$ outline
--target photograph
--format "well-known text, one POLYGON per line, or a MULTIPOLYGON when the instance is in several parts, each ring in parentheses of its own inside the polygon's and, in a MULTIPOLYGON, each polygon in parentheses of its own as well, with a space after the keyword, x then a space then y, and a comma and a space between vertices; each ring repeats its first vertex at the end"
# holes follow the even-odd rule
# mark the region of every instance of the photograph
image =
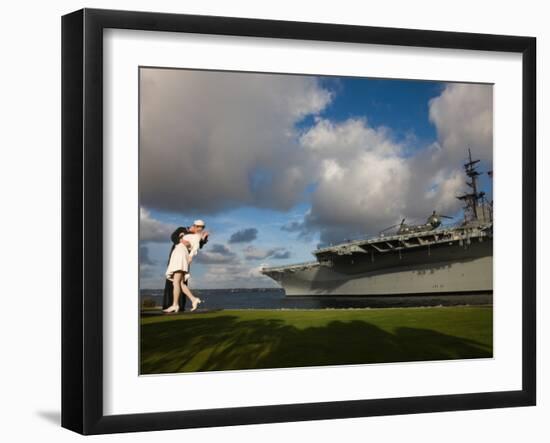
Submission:
POLYGON ((493 84, 426 79, 422 80, 190 69, 161 66, 139 66, 139 282, 139 374, 148 375, 219 371, 399 363, 493 358, 493 84))
POLYGON ((544 3, 531 0, 515 5, 468 1, 442 7, 441 1, 354 2, 215 0, 192 2, 30 0, 4 3, 2 91, 3 145, 0 177, 4 207, 2 242, 5 310, 2 320, 2 442, 74 443, 91 437, 93 442, 167 443, 195 439, 200 443, 269 443, 361 441, 411 443, 541 442, 549 434, 550 384, 543 381, 550 363, 550 325, 540 307, 550 289, 550 236, 544 227, 550 213, 550 155, 543 155, 543 140, 550 141, 550 88, 541 84, 550 76, 550 28, 544 3), (39 266, 27 267, 29 252, 40 251, 39 266))

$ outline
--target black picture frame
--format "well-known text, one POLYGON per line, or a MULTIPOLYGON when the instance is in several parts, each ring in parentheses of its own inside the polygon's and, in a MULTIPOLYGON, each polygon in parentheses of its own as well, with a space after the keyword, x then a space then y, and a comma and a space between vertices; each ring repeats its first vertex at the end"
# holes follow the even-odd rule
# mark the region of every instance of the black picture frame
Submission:
POLYGON ((63 16, 62 21, 62 426, 82 434, 96 434, 311 420, 525 406, 536 404, 536 38, 525 37, 417 30, 206 16, 84 9, 63 16), (103 177, 102 165, 103 153, 103 30, 109 28, 308 40, 506 52, 522 54, 523 81, 522 114, 522 206, 522 390, 493 392, 297 404, 290 404, 106 416, 103 411, 102 265, 103 177))

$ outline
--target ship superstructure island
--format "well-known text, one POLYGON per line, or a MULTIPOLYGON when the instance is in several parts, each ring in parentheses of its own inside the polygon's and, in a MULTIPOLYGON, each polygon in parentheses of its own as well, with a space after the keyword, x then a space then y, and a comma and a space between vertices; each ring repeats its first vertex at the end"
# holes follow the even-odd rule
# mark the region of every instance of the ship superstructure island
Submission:
POLYGON ((284 289, 287 296, 405 295, 409 294, 458 293, 493 292, 493 205, 479 189, 478 179, 481 174, 477 169, 479 160, 473 160, 469 150, 469 157, 464 166, 469 191, 456 197, 463 202, 464 217, 461 222, 449 227, 443 226, 442 219, 451 217, 440 215, 435 211, 427 218, 426 223, 414 225, 406 224, 404 218, 399 224, 389 228, 374 236, 320 248, 314 251, 315 261, 284 266, 263 268, 261 272, 278 282, 284 289))

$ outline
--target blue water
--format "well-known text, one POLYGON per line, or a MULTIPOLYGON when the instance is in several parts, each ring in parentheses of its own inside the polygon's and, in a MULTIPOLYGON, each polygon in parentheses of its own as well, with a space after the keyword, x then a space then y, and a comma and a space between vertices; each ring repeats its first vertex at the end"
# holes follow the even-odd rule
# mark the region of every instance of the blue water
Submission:
MULTIPOLYGON (((193 293, 202 299, 201 309, 217 310, 222 309, 326 309, 404 307, 476 305, 492 304, 492 294, 456 295, 430 295, 408 296, 328 297, 286 297, 283 289, 226 289, 222 290, 193 290, 193 293)), ((141 301, 152 298, 159 307, 162 303, 163 289, 141 289, 141 301)))

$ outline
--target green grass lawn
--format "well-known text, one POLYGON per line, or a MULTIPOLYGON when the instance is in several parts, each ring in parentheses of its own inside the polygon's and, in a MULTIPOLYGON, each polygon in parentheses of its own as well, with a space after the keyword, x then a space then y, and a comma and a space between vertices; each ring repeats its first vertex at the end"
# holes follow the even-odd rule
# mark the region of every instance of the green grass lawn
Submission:
POLYGON ((492 307, 438 307, 434 308, 359 309, 353 310, 226 310, 217 312, 176 315, 143 316, 141 320, 141 374, 149 374, 244 369, 273 368, 372 363, 476 358, 492 357, 492 307))

